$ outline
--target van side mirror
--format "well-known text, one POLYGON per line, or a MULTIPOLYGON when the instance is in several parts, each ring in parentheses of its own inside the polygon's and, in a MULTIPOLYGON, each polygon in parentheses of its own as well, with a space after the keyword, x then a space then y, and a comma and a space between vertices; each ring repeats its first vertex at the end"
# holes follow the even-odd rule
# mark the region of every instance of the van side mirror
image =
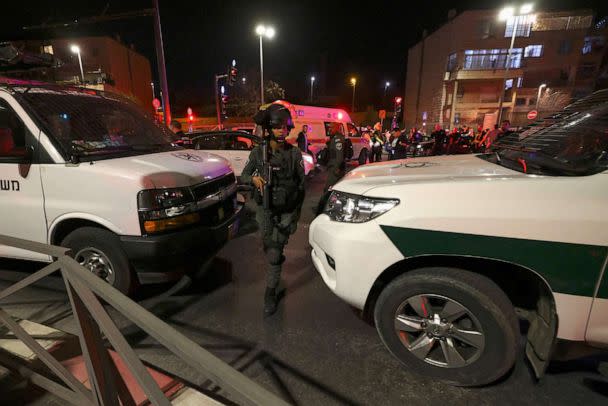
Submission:
POLYGON ((9 153, 1 157, 3 162, 8 163, 12 163, 24 165, 30 165, 33 160, 33 152, 34 150, 32 146, 26 147, 16 147, 12 149, 9 153))

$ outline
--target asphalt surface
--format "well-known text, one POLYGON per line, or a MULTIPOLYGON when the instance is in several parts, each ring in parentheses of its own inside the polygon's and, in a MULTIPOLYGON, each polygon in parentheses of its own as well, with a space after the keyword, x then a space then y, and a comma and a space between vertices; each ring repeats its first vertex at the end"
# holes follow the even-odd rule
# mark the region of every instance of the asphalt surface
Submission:
MULTIPOLYGON (((285 293, 278 312, 265 320, 262 315, 265 261, 251 210, 246 211, 239 237, 229 242, 219 254, 206 275, 180 290, 167 286, 147 287, 138 299, 140 304, 245 374, 292 403, 300 405, 386 405, 421 404, 532 405, 544 404, 561 405, 608 405, 608 356, 601 355, 565 362, 553 362, 545 379, 537 384, 529 367, 523 361, 502 381, 489 387, 469 389, 454 387, 412 374, 387 352, 373 327, 362 320, 358 313, 332 294, 313 267, 308 246, 308 230, 325 178, 322 172, 309 179, 307 196, 298 230, 287 245, 282 284, 285 293)), ((76 332, 61 278, 47 278, 34 287, 0 302, 9 313, 70 332, 76 332)), ((116 314, 111 312, 124 334, 143 359, 165 371, 177 374, 203 390, 229 397, 225 392, 214 390, 204 376, 193 371, 138 329, 116 314)), ((20 386, 0 385, 3 404, 62 404, 51 396, 20 386)), ((0 264, 0 289, 21 278, 37 265, 3 260, 0 264)))

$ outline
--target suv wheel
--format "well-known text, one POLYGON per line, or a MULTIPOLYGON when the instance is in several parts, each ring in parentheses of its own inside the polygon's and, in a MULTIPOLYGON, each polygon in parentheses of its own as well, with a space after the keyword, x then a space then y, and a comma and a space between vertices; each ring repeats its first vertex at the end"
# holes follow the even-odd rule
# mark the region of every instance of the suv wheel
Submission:
POLYGON ((74 259, 78 262, 85 268, 101 278, 123 293, 128 295, 133 292, 135 285, 135 280, 128 259, 120 246, 118 237, 113 233, 107 230, 93 227, 83 227, 73 231, 65 237, 61 244, 63 246, 71 249, 74 259))
POLYGON ((506 374, 514 365, 518 351, 519 327, 514 308, 507 296, 494 282, 484 276, 463 270, 450 268, 424 268, 402 275, 389 284, 380 294, 374 310, 374 317, 380 337, 393 355, 414 372, 462 386, 476 386, 491 383, 506 374))

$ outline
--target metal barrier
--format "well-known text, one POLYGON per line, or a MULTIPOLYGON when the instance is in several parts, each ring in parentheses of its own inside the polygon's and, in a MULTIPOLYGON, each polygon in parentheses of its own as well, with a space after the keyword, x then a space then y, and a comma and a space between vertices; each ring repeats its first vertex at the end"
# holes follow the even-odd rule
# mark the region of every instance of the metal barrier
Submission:
POLYGON ((33 351, 36 355, 66 386, 60 384, 24 366, 11 366, 33 383, 70 403, 80 405, 135 405, 134 401, 109 355, 102 336, 102 331, 107 340, 121 357, 152 404, 157 405, 171 405, 165 396, 101 304, 99 298, 106 302, 187 364, 210 379, 234 398, 238 403, 248 405, 288 405, 284 401, 209 352, 87 270, 69 256, 69 249, 0 235, 0 244, 48 255, 57 258, 54 262, 0 292, 0 300, 59 270, 64 280, 78 330, 78 335, 92 390, 88 389, 79 381, 0 307, 0 321, 19 339, 33 351))

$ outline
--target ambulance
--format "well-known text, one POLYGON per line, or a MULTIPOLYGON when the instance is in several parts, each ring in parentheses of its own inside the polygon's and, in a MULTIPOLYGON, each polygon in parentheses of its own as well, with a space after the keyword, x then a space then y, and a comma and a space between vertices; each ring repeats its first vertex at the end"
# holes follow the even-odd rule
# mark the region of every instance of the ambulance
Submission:
MULTIPOLYGON (((214 254, 238 229, 238 206, 236 196, 236 178, 226 159, 202 151, 186 150, 171 144, 168 129, 157 125, 133 104, 117 96, 83 89, 30 82, 0 79, 0 234, 41 243, 67 246, 79 263, 124 293, 132 293, 139 284, 167 282, 195 269, 214 254)), ((0 257, 49 262, 54 260, 49 256, 0 245, 0 257)))
POLYGON ((519 358, 521 338, 525 334, 525 354, 536 375, 541 378, 554 354, 556 339, 570 348, 608 348, 608 215, 608 88, 573 104, 560 113, 537 122, 496 142, 494 153, 418 158, 377 163, 356 168, 335 185, 323 212, 311 224, 309 234, 312 260, 327 286, 340 298, 360 310, 373 322, 386 348, 409 369, 434 379, 464 386, 477 386, 494 382, 509 372, 519 358))
POLYGON ((348 113, 341 109, 300 105, 292 104, 286 101, 279 100, 274 102, 282 105, 289 109, 295 126, 291 131, 286 140, 296 145, 298 133, 302 130, 303 125, 308 125, 308 135, 309 147, 315 158, 321 150, 326 147, 326 143, 329 138, 329 127, 331 123, 339 123, 342 132, 345 136, 348 143, 353 147, 348 149, 347 159, 357 160, 361 164, 365 164, 368 159, 370 149, 369 144, 369 139, 363 136, 352 121, 348 113))

